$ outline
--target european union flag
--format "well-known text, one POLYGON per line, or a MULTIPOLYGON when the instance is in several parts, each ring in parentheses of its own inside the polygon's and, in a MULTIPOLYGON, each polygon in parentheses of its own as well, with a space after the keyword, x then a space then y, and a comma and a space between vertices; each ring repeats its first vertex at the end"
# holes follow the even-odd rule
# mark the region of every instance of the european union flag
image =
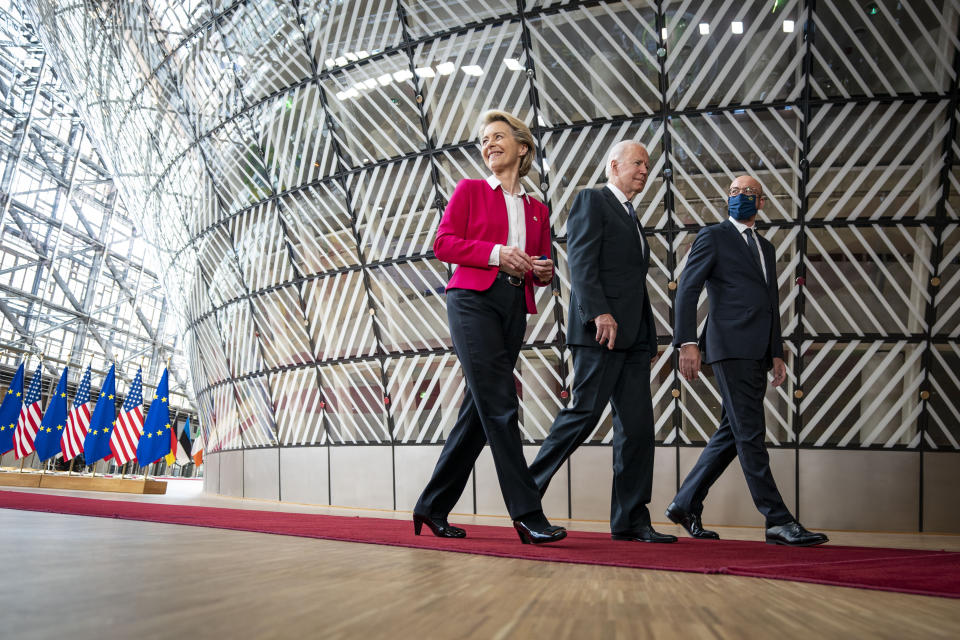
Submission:
POLYGON ((111 454, 110 439, 116 420, 115 391, 115 365, 112 365, 105 379, 93 414, 90 423, 88 432, 84 442, 84 459, 87 464, 91 465, 111 454))
POLYGON ((67 422, 67 388, 68 368, 65 366, 54 395, 49 401, 34 442, 34 446, 38 456, 41 460, 45 461, 54 456, 61 451, 60 441, 67 422))
POLYGON ((21 363, 6 393, 0 406, 0 454, 4 454, 13 448, 13 436, 22 406, 23 397, 24 363, 21 363))
POLYGON ((142 466, 152 464, 170 452, 171 446, 168 394, 168 373, 165 368, 143 424, 143 431, 138 443, 136 454, 136 458, 142 466))

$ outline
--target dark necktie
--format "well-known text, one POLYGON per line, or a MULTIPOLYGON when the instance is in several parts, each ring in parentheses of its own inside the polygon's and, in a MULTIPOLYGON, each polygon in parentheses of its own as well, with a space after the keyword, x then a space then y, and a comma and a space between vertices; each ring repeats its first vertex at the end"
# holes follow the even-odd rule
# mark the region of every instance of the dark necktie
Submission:
POLYGON ((756 264, 761 269, 761 273, 763 273, 763 268, 760 259, 758 245, 754 237, 754 233, 752 228, 748 227, 744 233, 746 234, 748 246, 756 264))
POLYGON ((639 223, 635 210, 631 202, 629 200, 624 202, 625 207, 629 218, 636 226, 641 240, 641 246, 646 256, 646 250, 647 250, 645 238, 642 228, 639 223))

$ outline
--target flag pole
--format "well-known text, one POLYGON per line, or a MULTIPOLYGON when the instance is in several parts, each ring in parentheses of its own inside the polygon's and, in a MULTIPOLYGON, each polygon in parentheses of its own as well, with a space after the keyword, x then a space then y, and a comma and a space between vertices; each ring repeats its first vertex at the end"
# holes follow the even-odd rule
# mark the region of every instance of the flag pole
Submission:
POLYGON ((75 460, 76 459, 72 459, 71 458, 70 463, 68 470, 68 476, 72 475, 72 470, 74 466, 75 460))

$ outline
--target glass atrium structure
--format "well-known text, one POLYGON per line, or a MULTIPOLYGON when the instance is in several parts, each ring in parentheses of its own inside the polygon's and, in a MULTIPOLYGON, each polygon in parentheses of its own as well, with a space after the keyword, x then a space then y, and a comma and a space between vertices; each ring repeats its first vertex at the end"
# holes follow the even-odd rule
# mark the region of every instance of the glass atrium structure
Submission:
MULTIPOLYGON (((568 399, 571 367, 564 341, 569 282, 565 261, 566 214, 577 191, 602 184, 604 152, 618 139, 640 139, 652 153, 651 180, 635 203, 654 248, 649 283, 663 354, 651 372, 658 443, 679 477, 685 449, 704 443, 716 426, 720 399, 710 377, 691 384, 680 379, 670 343, 673 292, 692 239, 701 227, 724 219, 726 185, 739 173, 756 175, 769 197, 759 229, 776 247, 789 382, 767 394, 768 442, 789 461, 800 503, 804 452, 960 452, 960 249, 958 223, 958 7, 956 2, 653 1, 187 0, 63 3, 38 0, 24 4, 44 47, 26 48, 18 64, 40 78, 56 72, 77 107, 79 121, 50 123, 86 157, 100 157, 112 169, 125 211, 95 162, 63 164, 47 141, 20 143, 36 150, 36 174, 67 180, 67 198, 95 202, 101 219, 113 218, 105 245, 123 244, 99 271, 123 284, 99 308, 142 290, 149 309, 122 327, 134 333, 182 326, 208 454, 273 450, 272 458, 228 457, 283 479, 284 449, 324 448, 326 465, 350 466, 335 448, 379 447, 386 457, 358 458, 361 468, 386 466, 395 507, 409 503, 398 486, 407 486, 412 446, 438 444, 454 422, 463 385, 446 326, 443 288, 450 271, 431 254, 435 226, 458 179, 485 175, 476 140, 477 117, 490 107, 510 110, 532 126, 540 153, 524 187, 551 207, 558 275, 554 288, 541 289, 516 372, 523 436, 533 446, 568 399), (152 245, 147 257, 127 224, 128 211, 152 245), (166 308, 157 281, 162 272, 171 297, 166 308)), ((41 298, 51 326, 69 318, 56 281, 29 274, 55 295, 41 298)), ((93 221, 77 241, 66 222, 57 261, 70 261, 97 230, 93 221)), ((352 494, 337 498, 337 470, 328 466, 323 500, 344 504, 352 494)), ((608 414, 589 442, 602 448, 613 437, 608 414)), ((84 257, 76 280, 86 283, 95 261, 84 257)), ((34 107, 20 110, 45 123, 47 111, 34 107)), ((922 487, 923 464, 906 471, 922 487)), ((22 250, 42 262, 25 233, 22 250)), ((21 85, 22 102, 34 101, 35 90, 21 85)), ((130 337, 131 353, 153 344, 130 337)), ((5 144, 18 141, 5 127, 5 144)))
POLYGON ((141 365, 147 391, 157 383, 164 366, 170 361, 171 405, 179 425, 195 412, 192 387, 184 353, 184 343, 161 281, 164 267, 142 232, 138 217, 131 215, 86 125, 73 107, 75 101, 45 51, 30 20, 20 8, 4 1, 0 6, 0 190, 2 201, 0 220, 0 382, 5 390, 19 364, 25 361, 28 381, 39 362, 43 363, 43 405, 56 384, 64 366, 70 366, 70 385, 75 388, 88 364, 92 369, 93 399, 111 363, 116 363, 120 401, 141 365))

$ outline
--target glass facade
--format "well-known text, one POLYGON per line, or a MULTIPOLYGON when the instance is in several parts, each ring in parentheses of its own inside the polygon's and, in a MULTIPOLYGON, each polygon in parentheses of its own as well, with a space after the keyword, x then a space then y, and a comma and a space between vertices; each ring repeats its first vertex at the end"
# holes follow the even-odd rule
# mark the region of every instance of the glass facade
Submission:
MULTIPOLYGON (((558 273, 554 287, 540 290, 516 372, 525 440, 539 442, 567 399, 571 367, 564 341, 569 281, 566 265, 566 218, 578 191, 603 184, 604 152, 619 139, 641 140, 652 153, 651 179, 634 204, 649 234, 653 254, 649 282, 663 355, 651 373, 658 444, 671 447, 702 443, 715 429, 720 399, 710 376, 690 385, 680 379, 670 343, 674 287, 697 229, 725 218, 725 189, 734 176, 747 172, 759 178, 769 199, 759 229, 776 247, 789 381, 767 394, 768 439, 772 446, 960 450, 960 334, 957 153, 958 9, 954 3, 752 1, 738 2, 389 1, 161 0, 132 3, 62 3, 38 0, 29 9, 60 77, 70 87, 93 139, 114 168, 124 200, 152 239, 176 304, 170 309, 187 337, 192 380, 209 452, 295 445, 403 445, 441 442, 454 421, 464 385, 447 330, 443 288, 450 272, 431 252, 436 224, 457 180, 485 176, 476 141, 477 117, 490 107, 510 110, 531 125, 539 147, 536 165, 523 186, 550 206, 558 273)), ((609 412, 590 442, 607 444, 612 436, 609 412)))
POLYGON ((75 108, 72 93, 36 35, 35 24, 17 5, 0 1, 0 230, 0 388, 6 390, 20 362, 26 362, 28 382, 38 364, 43 363, 42 403, 45 407, 65 366, 70 367, 70 397, 88 365, 92 368, 93 399, 111 363, 117 364, 118 407, 141 365, 147 401, 165 366, 170 361, 170 402, 174 419, 181 425, 193 413, 193 386, 188 369, 183 335, 177 328, 163 284, 165 266, 142 231, 139 212, 129 208, 112 177, 110 159, 75 108))

